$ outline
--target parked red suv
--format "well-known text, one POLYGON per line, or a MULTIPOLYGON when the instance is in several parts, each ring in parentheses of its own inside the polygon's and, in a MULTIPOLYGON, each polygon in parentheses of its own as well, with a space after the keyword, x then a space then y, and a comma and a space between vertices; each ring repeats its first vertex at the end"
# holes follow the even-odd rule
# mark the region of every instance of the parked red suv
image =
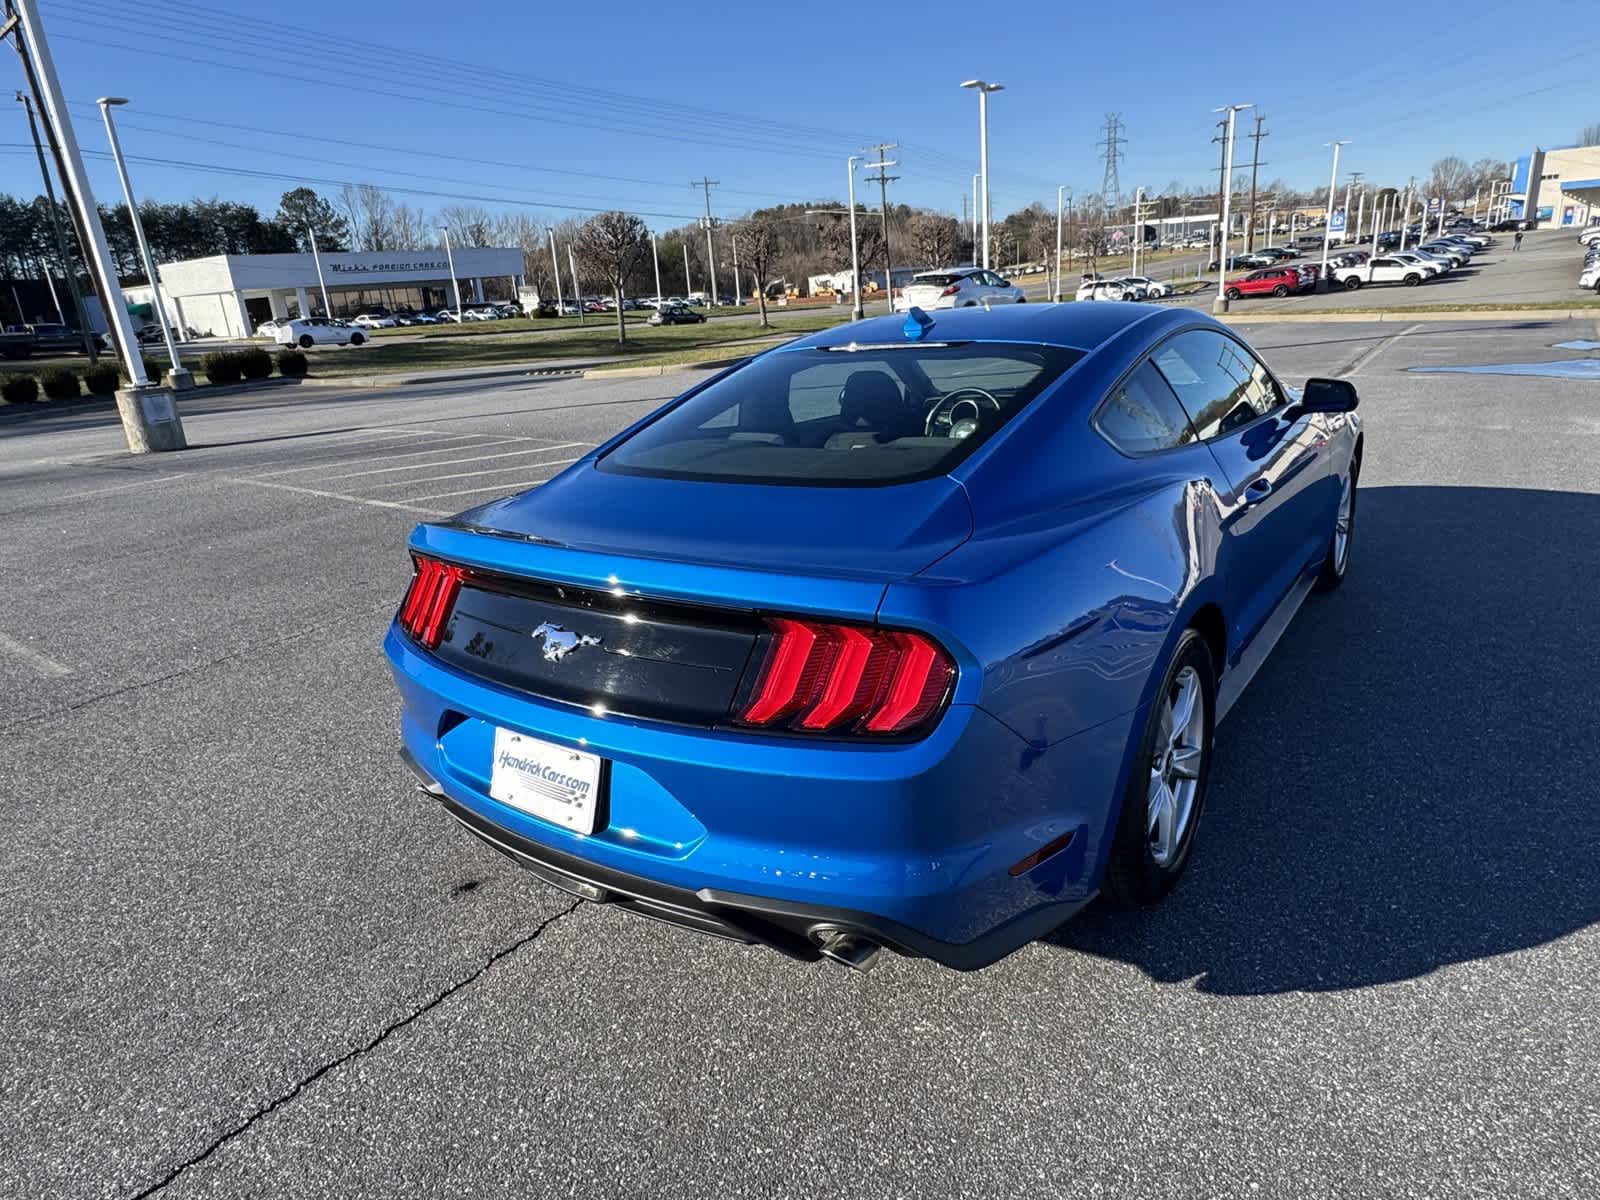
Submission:
POLYGON ((1294 267, 1273 267, 1254 271, 1226 285, 1225 294, 1232 301, 1248 295, 1270 295, 1282 297, 1301 290, 1304 286, 1300 271, 1294 267))

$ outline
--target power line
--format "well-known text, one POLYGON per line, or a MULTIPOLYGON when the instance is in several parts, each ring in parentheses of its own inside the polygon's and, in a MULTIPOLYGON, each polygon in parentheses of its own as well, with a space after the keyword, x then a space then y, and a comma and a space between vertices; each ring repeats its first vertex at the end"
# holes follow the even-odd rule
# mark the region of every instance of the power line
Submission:
POLYGON ((1114 113, 1105 116, 1105 137, 1097 144, 1104 148, 1104 168, 1102 186, 1102 196, 1107 208, 1115 208, 1119 202, 1120 192, 1119 164, 1122 154, 1120 147, 1127 141, 1119 135, 1122 127, 1120 114, 1114 113))
POLYGON ((1264 113, 1257 111, 1254 117, 1255 129, 1250 136, 1253 142, 1249 210, 1246 238, 1246 253, 1254 250, 1255 225, 1257 198, 1257 181, 1259 165, 1264 165, 1259 159, 1261 138, 1271 135, 1262 129, 1265 118, 1264 113))
POLYGON ((864 151, 875 152, 878 156, 877 162, 866 164, 868 170, 877 169, 877 176, 865 175, 866 182, 879 181, 883 233, 886 289, 891 310, 893 305, 892 261, 886 191, 888 183, 896 181, 901 177, 886 175, 887 167, 898 165, 897 161, 885 159, 886 151, 897 148, 896 143, 880 143, 865 147, 864 151))

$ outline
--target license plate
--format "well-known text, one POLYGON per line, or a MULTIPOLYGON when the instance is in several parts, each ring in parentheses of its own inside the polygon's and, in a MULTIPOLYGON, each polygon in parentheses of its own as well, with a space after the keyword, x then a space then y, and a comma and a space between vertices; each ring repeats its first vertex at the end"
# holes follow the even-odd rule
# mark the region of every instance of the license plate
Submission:
POLYGON ((496 727, 489 794, 493 799, 536 817, 585 835, 593 834, 598 818, 603 760, 599 756, 574 750, 496 727))

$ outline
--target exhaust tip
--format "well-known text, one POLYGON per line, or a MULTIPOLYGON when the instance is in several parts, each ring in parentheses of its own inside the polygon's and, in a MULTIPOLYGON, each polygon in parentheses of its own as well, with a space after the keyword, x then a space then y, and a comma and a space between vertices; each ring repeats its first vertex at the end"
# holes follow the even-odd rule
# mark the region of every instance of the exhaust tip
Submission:
POLYGON ((810 934, 822 956, 851 969, 864 973, 870 970, 883 950, 880 945, 850 931, 829 926, 819 926, 811 929, 810 934))

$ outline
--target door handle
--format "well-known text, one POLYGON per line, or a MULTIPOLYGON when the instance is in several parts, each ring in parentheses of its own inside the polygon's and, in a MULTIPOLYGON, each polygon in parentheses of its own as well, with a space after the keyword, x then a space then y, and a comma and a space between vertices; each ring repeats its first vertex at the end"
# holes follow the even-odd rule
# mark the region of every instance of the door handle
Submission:
POLYGON ((1257 479, 1246 488, 1245 501, 1246 505, 1256 504, 1267 498, 1272 493, 1272 485, 1270 481, 1263 479, 1257 479))

